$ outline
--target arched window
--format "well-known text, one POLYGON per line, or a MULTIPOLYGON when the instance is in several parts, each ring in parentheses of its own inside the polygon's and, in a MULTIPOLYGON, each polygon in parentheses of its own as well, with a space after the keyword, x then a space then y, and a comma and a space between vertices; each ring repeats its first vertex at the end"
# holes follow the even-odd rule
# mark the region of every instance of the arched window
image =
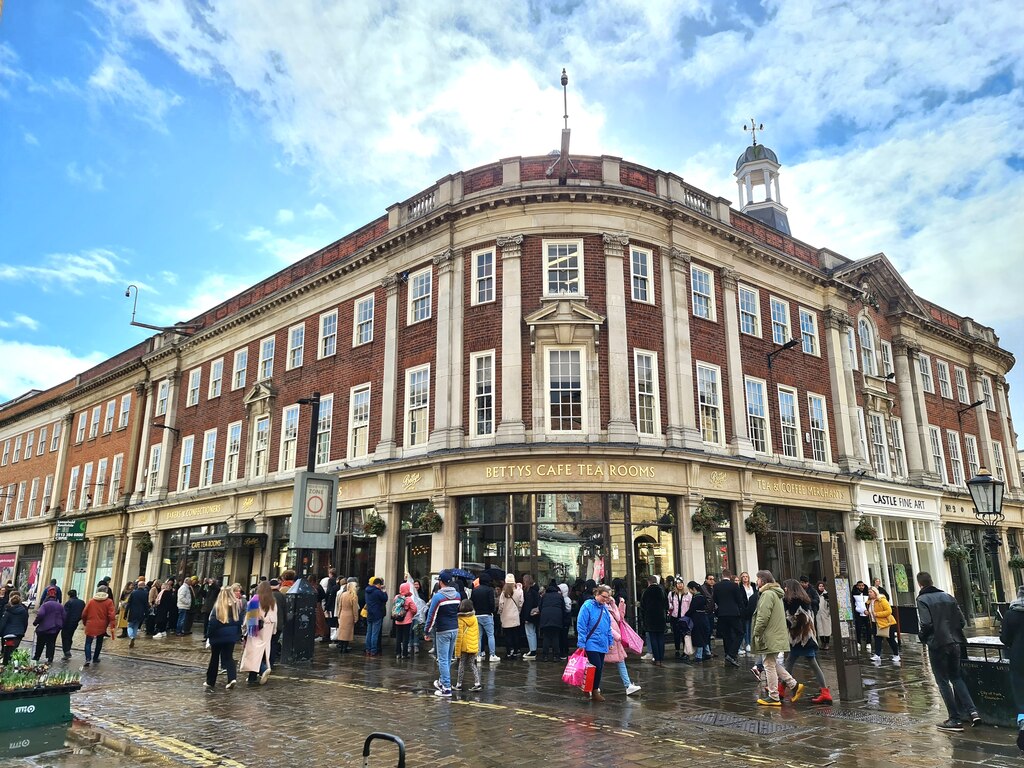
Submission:
POLYGON ((858 324, 858 329, 861 352, 862 369, 866 375, 877 376, 877 366, 875 350, 874 330, 866 318, 861 317, 858 324))

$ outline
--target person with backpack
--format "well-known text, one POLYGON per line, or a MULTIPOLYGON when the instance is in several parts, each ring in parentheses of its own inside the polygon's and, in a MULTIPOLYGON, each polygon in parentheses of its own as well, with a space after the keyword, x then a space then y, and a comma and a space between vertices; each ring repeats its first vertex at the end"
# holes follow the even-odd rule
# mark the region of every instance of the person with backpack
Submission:
POLYGON ((391 616, 396 629, 396 659, 409 659, 411 655, 410 645, 412 624, 418 609, 411 595, 412 591, 411 586, 407 583, 402 583, 399 588, 399 593, 392 602, 391 616))

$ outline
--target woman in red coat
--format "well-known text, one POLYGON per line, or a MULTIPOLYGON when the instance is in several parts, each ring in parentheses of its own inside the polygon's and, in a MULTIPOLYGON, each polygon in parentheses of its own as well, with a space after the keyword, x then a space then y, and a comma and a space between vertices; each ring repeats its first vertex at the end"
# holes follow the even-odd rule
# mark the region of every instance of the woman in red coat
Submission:
POLYGON ((91 662, 99 663, 103 642, 108 633, 113 637, 116 621, 116 613, 113 603, 106 591, 99 590, 84 608, 81 620, 84 626, 86 637, 84 666, 89 666, 91 662), (95 640, 95 654, 91 650, 95 640))

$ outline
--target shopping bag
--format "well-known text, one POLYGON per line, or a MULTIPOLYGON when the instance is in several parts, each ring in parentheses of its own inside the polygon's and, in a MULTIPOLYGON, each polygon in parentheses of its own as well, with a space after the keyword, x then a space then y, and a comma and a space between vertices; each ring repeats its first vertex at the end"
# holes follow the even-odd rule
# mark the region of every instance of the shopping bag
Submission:
POLYGON ((622 644, 625 648, 638 654, 642 653, 644 645, 642 638, 636 632, 628 623, 624 620, 619 623, 622 644))
POLYGON ((330 640, 333 642, 337 640, 338 632, 338 627, 334 627, 330 629, 330 640))
POLYGON ((581 648, 571 655, 567 663, 561 679, 568 685, 577 686, 583 685, 587 663, 586 652, 581 648))
POLYGON ((688 634, 684 636, 684 653, 688 656, 694 656, 694 651, 693 644, 691 636, 688 634))
POLYGON ((585 669, 584 680, 581 686, 580 686, 584 692, 589 693, 593 692, 596 672, 596 667, 588 663, 585 669))

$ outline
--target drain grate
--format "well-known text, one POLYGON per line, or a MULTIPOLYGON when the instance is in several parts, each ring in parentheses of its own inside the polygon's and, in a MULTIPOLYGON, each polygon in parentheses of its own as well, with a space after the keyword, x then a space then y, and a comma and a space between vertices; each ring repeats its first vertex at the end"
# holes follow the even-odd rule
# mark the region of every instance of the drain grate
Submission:
POLYGON ((817 715, 828 718, 895 727, 909 728, 918 725, 918 721, 904 715, 867 712, 860 710, 829 708, 824 708, 814 711, 817 715))
POLYGON ((778 723, 765 719, 756 719, 719 711, 711 711, 685 718, 690 721, 704 725, 748 733, 754 735, 772 735, 797 730, 797 726, 778 723))

